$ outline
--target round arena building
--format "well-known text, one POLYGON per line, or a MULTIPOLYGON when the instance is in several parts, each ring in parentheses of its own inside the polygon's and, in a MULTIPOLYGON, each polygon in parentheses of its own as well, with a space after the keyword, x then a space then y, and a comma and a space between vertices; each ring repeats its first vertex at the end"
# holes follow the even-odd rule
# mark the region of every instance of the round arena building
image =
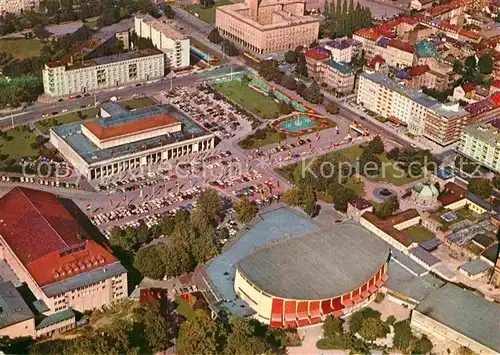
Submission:
POLYGON ((390 251, 387 243, 357 223, 349 221, 333 225, 331 229, 325 229, 282 240, 257 250, 239 262, 235 277, 234 287, 237 295, 251 306, 256 313, 255 318, 274 327, 298 327, 321 322, 326 315, 332 314, 337 317, 348 314, 368 304, 387 279, 387 268, 390 251))

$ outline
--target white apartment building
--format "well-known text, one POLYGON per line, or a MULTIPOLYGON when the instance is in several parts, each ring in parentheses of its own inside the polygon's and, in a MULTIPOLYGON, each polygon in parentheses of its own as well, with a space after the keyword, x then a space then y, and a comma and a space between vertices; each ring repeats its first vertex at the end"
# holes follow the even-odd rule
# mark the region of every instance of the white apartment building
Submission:
POLYGON ((135 17, 134 22, 135 28, 135 32, 139 37, 151 39, 154 46, 163 52, 167 58, 166 66, 174 69, 186 67, 190 65, 190 38, 181 33, 166 23, 156 19, 149 15, 141 15, 135 17))
POLYGON ((462 131, 458 147, 460 153, 486 167, 500 173, 500 120, 497 119, 489 123, 480 123, 472 125, 462 131))
POLYGON ((446 145, 454 142, 459 139, 460 130, 468 123, 468 113, 457 104, 449 105, 440 103, 435 99, 422 93, 420 89, 409 88, 379 73, 365 72, 360 75, 357 99, 357 103, 370 111, 378 114, 395 122, 407 125, 409 132, 415 135, 423 135, 441 145, 446 145))
POLYGON ((75 94, 79 94, 111 88, 136 83, 160 79, 164 77, 165 64, 164 63, 164 55, 161 51, 154 49, 144 49, 146 50, 132 51, 120 54, 75 62, 64 63, 59 61, 55 62, 47 63, 42 71, 44 90, 45 94, 55 97, 75 94))
POLYGON ((346 38, 334 39, 336 40, 329 41, 324 45, 325 49, 329 50, 331 54, 331 59, 337 62, 341 62, 350 63, 352 59, 358 52, 358 47, 362 46, 361 42, 352 39, 346 38))

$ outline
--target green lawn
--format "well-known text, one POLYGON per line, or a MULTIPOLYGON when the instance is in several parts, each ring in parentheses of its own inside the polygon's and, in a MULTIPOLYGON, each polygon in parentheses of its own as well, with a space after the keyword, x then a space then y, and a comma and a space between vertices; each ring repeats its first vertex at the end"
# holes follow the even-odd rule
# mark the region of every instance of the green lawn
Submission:
POLYGON ((155 100, 149 97, 142 97, 144 98, 139 98, 120 102, 121 105, 127 109, 130 110, 141 108, 144 108, 154 106, 158 104, 155 100))
POLYGON ((26 58, 34 56, 39 56, 42 47, 42 43, 39 39, 9 38, 4 39, 0 39, 0 52, 5 52, 10 53, 16 58, 26 58))
POLYGON ((187 9, 190 13, 194 14, 198 14, 199 19, 207 23, 211 24, 215 23, 216 11, 216 7, 219 6, 230 4, 232 4, 232 1, 228 0, 217 0, 214 6, 207 8, 205 8, 199 4, 195 5, 188 6, 187 9))
POLYGON ((435 234, 430 231, 426 228, 420 225, 416 225, 403 230, 402 231, 402 232, 409 236, 414 242, 418 243, 422 243, 432 239, 435 237, 435 234))
POLYGON ((263 95, 244 84, 238 81, 234 81, 217 84, 216 87, 221 93, 245 109, 258 116, 265 119, 268 118, 277 118, 279 115, 279 107, 276 102, 263 95))
POLYGON ((43 134, 48 134, 50 129, 50 128, 58 126, 65 124, 79 121, 89 119, 93 119, 99 111, 99 109, 94 107, 86 109, 52 117, 36 122, 35 125, 43 134))
POLYGON ((362 180, 355 177, 349 177, 347 181, 344 185, 347 188, 349 188, 355 191, 356 195, 362 197, 366 195, 364 188, 364 183, 362 180))
POLYGON ((183 297, 179 296, 175 296, 175 301, 177 305, 176 308, 177 311, 188 320, 194 319, 196 317, 196 313, 190 305, 183 297))
POLYGON ((31 144, 35 142, 36 135, 28 130, 24 130, 20 127, 16 127, 14 130, 7 131, 7 135, 13 139, 0 138, 0 155, 2 155, 3 161, 0 161, 0 165, 2 165, 9 160, 13 159, 17 162, 24 157, 38 157, 38 150, 31 147, 31 144))

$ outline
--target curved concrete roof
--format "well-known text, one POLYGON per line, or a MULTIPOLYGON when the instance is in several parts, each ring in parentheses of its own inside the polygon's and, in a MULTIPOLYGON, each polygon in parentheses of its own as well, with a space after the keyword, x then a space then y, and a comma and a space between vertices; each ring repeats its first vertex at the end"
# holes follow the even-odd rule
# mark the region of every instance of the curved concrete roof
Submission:
POLYGON ((300 300, 315 300, 331 298, 352 291, 367 282, 382 266, 387 261, 389 254, 388 244, 356 222, 350 221, 335 225, 330 229, 307 233, 297 237, 292 237, 267 246, 258 250, 241 261, 238 266, 243 275, 263 291, 277 297, 300 300))
POLYGON ((422 183, 417 183, 413 188, 421 197, 425 197, 428 198, 432 197, 436 197, 440 194, 439 193, 438 189, 432 184, 422 183))

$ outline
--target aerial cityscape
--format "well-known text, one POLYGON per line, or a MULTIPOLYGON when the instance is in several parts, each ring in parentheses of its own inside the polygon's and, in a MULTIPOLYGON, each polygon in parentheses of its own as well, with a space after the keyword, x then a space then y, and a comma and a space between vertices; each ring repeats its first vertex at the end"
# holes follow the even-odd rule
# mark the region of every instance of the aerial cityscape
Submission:
POLYGON ((0 351, 5 354, 284 354, 387 354, 500 355, 500 1, 489 0, 0 0, 0 351))

